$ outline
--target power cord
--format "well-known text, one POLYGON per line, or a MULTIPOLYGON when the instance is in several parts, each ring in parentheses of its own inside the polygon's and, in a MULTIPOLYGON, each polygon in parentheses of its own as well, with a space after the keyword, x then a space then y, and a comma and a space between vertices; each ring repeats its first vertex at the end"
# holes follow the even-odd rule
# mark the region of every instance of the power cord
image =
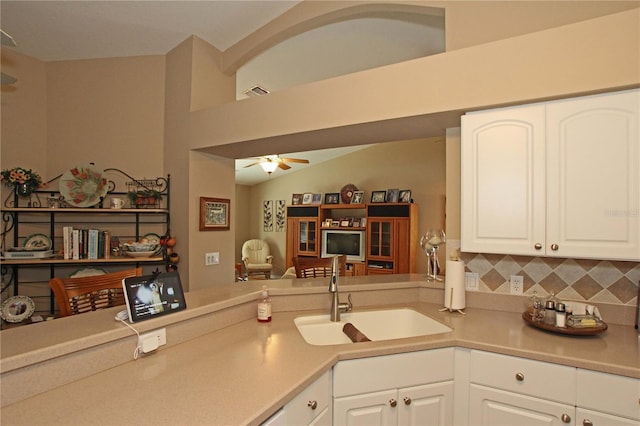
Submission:
POLYGON ((133 360, 137 360, 140 354, 141 346, 140 341, 141 343, 141 338, 139 333, 134 327, 127 323, 125 319, 120 318, 116 317, 116 320, 120 322, 128 327, 135 332, 135 333, 138 337, 137 342, 138 340, 138 343, 134 351, 133 356, 133 360))

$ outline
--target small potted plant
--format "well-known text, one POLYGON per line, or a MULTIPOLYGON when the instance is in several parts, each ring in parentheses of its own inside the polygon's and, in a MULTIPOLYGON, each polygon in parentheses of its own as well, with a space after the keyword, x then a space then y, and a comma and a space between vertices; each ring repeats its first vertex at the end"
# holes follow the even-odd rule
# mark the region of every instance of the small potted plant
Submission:
POLYGON ((2 182, 4 182, 7 187, 13 187, 16 193, 21 196, 30 196, 33 191, 44 188, 46 184, 43 182, 41 177, 38 173, 31 170, 20 167, 13 167, 15 168, 3 170, 0 174, 2 182))

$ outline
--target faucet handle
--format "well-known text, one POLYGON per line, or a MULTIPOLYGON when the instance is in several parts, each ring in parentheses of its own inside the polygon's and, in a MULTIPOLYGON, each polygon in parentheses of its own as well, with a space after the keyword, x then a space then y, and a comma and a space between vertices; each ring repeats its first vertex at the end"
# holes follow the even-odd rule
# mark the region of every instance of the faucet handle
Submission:
POLYGON ((349 312, 351 311, 353 307, 351 293, 349 293, 348 296, 347 312, 349 312))

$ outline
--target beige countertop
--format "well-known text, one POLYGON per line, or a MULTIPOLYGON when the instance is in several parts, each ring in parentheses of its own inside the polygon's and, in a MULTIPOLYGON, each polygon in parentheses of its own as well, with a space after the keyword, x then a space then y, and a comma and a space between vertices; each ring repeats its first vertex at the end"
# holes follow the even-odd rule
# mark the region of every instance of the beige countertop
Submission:
MULTIPOLYGON (((434 301, 401 301, 392 305, 386 304, 377 307, 407 306, 424 313, 450 326, 454 331, 436 335, 395 340, 331 346, 313 346, 305 343, 292 322, 295 316, 325 313, 325 309, 310 309, 296 297, 280 304, 280 312, 275 309, 272 323, 260 324, 253 318, 229 323, 218 330, 197 336, 189 340, 162 348, 158 351, 2 407, 1 420, 3 425, 35 424, 102 424, 117 425, 138 424, 196 424, 221 425, 256 424, 262 422, 339 360, 452 346, 484 350, 640 378, 640 356, 638 335, 633 326, 611 324, 605 333, 595 336, 568 336, 554 334, 533 328, 525 323, 518 312, 507 312, 468 307, 465 315, 437 311, 442 306, 434 301), (300 310, 286 310, 289 303, 303 305, 300 310)), ((425 295, 424 289, 407 289, 407 294, 398 297, 419 300, 433 298, 432 292, 425 295)), ((367 288, 367 292, 354 294, 354 298, 363 301, 377 291, 375 286, 367 288)), ((298 293, 314 298, 314 291, 301 284, 298 293)), ((272 282, 275 294, 280 286, 286 294, 287 285, 272 282)), ((363 310, 373 309, 376 305, 368 304, 363 310)), ((278 298, 274 296, 274 308, 278 308, 278 298)), ((246 307, 255 308, 253 300, 246 307)), ((222 302, 211 295, 217 304, 222 302)), ((24 383, 34 387, 38 383, 24 383)), ((169 329, 168 340, 173 338, 169 329)), ((318 294, 323 300, 327 295, 318 294)))

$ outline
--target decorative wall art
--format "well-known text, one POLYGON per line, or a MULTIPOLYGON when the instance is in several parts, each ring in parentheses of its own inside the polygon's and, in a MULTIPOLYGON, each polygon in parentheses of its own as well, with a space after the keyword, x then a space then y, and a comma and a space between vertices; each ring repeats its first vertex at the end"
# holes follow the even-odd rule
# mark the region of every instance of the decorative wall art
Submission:
POLYGON ((283 232, 285 228, 286 215, 286 211, 285 200, 276 200, 276 232, 283 232))
POLYGON ((230 230, 230 200, 217 198, 200 197, 200 216, 199 231, 209 231, 230 230))
POLYGON ((266 232, 273 232, 273 200, 267 200, 263 202, 263 230, 266 232))

